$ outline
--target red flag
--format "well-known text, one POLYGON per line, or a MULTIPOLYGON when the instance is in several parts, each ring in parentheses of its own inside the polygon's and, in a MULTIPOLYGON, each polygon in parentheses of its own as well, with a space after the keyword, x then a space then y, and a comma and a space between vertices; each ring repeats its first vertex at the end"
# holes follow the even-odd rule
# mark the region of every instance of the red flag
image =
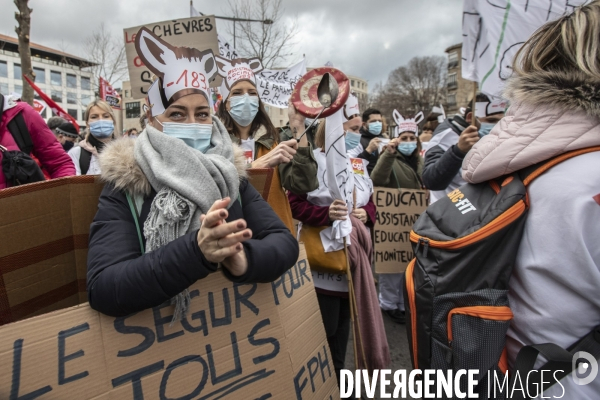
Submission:
POLYGON ((105 101, 114 109, 121 110, 121 99, 119 95, 113 88, 108 81, 107 81, 101 77, 99 79, 99 88, 100 98, 105 101))
POLYGON ((46 104, 38 100, 34 99, 33 102, 33 108, 40 114, 43 112, 46 107, 46 104))
POLYGON ((80 128, 75 118, 66 112, 57 104, 49 97, 34 83, 30 80, 27 76, 23 75, 24 78, 29 84, 38 94, 46 103, 52 110, 55 114, 71 122, 79 132, 80 128))

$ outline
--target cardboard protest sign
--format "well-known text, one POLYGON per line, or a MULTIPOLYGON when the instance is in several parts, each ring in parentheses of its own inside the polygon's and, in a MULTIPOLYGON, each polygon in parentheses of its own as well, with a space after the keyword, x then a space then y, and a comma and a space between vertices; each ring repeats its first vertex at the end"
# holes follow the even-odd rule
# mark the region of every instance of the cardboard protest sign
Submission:
MULTIPOLYGON (((202 51, 211 49, 215 54, 219 54, 219 46, 216 25, 214 16, 200 16, 196 17, 160 22, 124 29, 125 46, 130 79, 131 83, 132 97, 136 99, 145 98, 152 83, 152 72, 146 67, 137 54, 135 46, 135 39, 137 34, 143 26, 171 45, 179 47, 183 46, 197 49, 202 51)), ((222 82, 218 76, 209 86, 218 87, 222 82)))
MULTIPOLYGON (((45 398, 67 399, 252 398, 338 399, 339 395, 333 363, 329 351, 305 253, 303 247, 296 265, 275 282, 264 284, 234 284, 217 272, 190 287, 192 301, 187 318, 170 326, 172 306, 167 304, 122 318, 112 318, 93 311, 86 303, 86 264, 89 226, 95 214, 103 185, 95 176, 81 176, 48 181, 0 191, 0 289, 0 350, 0 390, 0 399, 45 398)), ((252 171, 250 183, 267 198, 273 169, 252 171)))
POLYGON ((375 187, 373 196, 377 209, 377 216, 374 231, 375 273, 403 273, 414 256, 409 236, 412 227, 420 215, 427 207, 427 192, 423 190, 393 189, 375 187))
POLYGON ((0 190, 0 287, 0 325, 78 304, 87 301, 86 289, 87 255, 89 228, 97 209, 98 199, 103 186, 95 176, 78 176, 42 182, 0 190))
MULTIPOLYGON (((77 176, 42 182, 0 190, 0 236, 2 240, 0 247, 0 325, 86 302, 87 251, 90 225, 96 212, 99 197, 104 185, 95 176, 77 176)), ((250 182, 267 202, 274 169, 249 170, 250 182)))
POLYGON ((249 181, 252 185, 261 195, 268 203, 269 200, 269 194, 273 177, 274 169, 272 168, 249 168, 247 171, 249 181))
POLYGON ((192 299, 187 317, 170 325, 174 306, 166 304, 125 317, 109 317, 94 311, 85 304, 0 327, 0 367, 0 398, 107 399, 284 399, 340 399, 333 362, 329 350, 305 253, 302 249, 298 263, 275 282, 262 284, 234 284, 217 272, 189 287, 192 299))

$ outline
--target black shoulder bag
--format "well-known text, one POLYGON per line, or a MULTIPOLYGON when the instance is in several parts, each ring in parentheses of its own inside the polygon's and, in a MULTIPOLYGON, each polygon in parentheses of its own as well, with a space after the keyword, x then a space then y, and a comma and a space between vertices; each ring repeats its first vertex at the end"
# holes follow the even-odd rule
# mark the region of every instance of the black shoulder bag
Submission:
MULTIPOLYGON (((20 112, 7 125, 8 129, 20 150, 10 150, 0 145, 0 150, 3 154, 2 163, 2 169, 8 186, 16 186, 45 180, 44 174, 36 162, 30 155, 33 148, 33 144, 23 116, 20 112)), ((0 121, 2 118, 4 103, 4 96, 0 94, 0 121)))

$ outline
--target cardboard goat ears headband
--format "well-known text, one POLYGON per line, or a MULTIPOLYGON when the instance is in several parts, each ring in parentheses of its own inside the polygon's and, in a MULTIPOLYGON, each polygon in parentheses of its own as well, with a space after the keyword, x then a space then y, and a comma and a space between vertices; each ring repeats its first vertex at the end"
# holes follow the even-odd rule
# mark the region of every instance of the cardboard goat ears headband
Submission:
POLYGON ((235 83, 242 80, 246 80, 252 83, 255 87, 257 86, 256 75, 257 74, 264 70, 262 63, 258 58, 247 59, 245 58, 229 59, 219 56, 215 56, 216 60, 218 73, 223 78, 223 82, 221 86, 221 93, 224 99, 227 99, 231 90, 235 83))
POLYGON ((198 93, 209 99, 209 84, 216 77, 217 69, 215 58, 211 49, 201 51, 193 48, 173 46, 156 36, 149 29, 142 27, 136 35, 135 45, 138 55, 148 69, 154 73, 159 78, 151 86, 148 92, 148 101, 153 116, 162 114, 171 103, 186 95, 198 93))
POLYGON ((395 129, 395 137, 398 137, 401 133, 406 132, 412 132, 418 136, 418 124, 424 120, 424 115, 422 111, 417 114, 414 118, 410 119, 404 119, 400 113, 396 110, 393 111, 393 116, 397 126, 395 129))
POLYGON ((256 85, 256 80, 255 75, 264 70, 261 61, 257 58, 248 59, 240 58, 230 60, 220 56, 215 56, 219 75, 224 78, 224 82, 227 89, 230 90, 235 83, 240 80, 247 80, 256 85))

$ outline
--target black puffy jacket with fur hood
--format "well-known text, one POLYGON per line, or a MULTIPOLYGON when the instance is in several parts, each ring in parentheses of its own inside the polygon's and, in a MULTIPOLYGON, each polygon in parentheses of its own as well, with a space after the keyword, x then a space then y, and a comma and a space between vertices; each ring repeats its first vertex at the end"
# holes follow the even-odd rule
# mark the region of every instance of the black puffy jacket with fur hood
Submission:
MULTIPOLYGON (((140 214, 141 227, 149 214, 151 204, 156 194, 135 160, 133 153, 135 140, 120 139, 107 146, 102 155, 102 164, 111 166, 103 169, 102 177, 107 183, 101 195, 97 213, 91 226, 88 259, 87 286, 89 302, 92 308, 110 316, 123 316, 159 305, 181 292, 195 282, 217 271, 217 265, 207 261, 197 245, 197 230, 187 234, 150 253, 142 254, 134 220, 125 195, 126 191, 134 195, 144 195, 144 201, 140 214)), ((245 178, 240 179, 240 199, 230 207, 228 221, 244 218, 254 236, 243 244, 248 263, 248 272, 242 276, 235 277, 222 268, 223 273, 232 281, 240 283, 268 282, 276 279, 296 263, 299 252, 298 243, 267 203, 245 178)), ((242 151, 236 151, 236 165, 241 177, 245 176, 245 162, 242 151)))

